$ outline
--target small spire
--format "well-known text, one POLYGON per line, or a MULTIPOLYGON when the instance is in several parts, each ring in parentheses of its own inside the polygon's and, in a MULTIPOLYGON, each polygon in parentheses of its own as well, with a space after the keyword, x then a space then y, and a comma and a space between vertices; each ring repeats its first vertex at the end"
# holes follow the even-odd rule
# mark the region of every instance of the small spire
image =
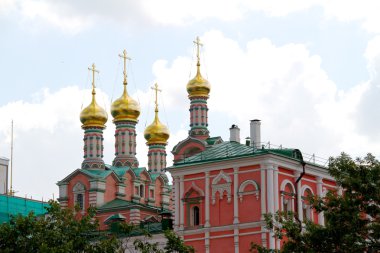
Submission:
POLYGON ((197 46, 197 63, 198 69, 199 71, 200 61, 200 47, 204 45, 200 42, 200 40, 198 36, 197 36, 195 41, 192 42, 195 43, 197 46))
POLYGON ((93 97, 94 97, 96 93, 95 90, 95 72, 98 73, 99 73, 99 70, 97 70, 95 64, 93 63, 91 68, 89 67, 88 66, 88 70, 92 71, 92 93, 93 97))
POLYGON ((123 73, 124 79, 123 83, 125 87, 127 84, 127 77, 126 62, 127 60, 131 60, 131 58, 127 56, 127 52, 124 48, 123 54, 119 54, 119 57, 123 58, 124 64, 124 69, 123 73))
POLYGON ((152 86, 151 89, 155 90, 155 110, 156 116, 157 118, 158 108, 158 92, 160 92, 163 90, 159 89, 158 90, 158 86, 156 82, 153 88, 152 86))

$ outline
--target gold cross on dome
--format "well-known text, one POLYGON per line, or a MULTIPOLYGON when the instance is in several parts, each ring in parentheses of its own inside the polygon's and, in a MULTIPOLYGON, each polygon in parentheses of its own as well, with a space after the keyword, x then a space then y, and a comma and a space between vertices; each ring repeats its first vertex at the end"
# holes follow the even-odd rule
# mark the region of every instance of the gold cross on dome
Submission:
POLYGON ((91 67, 92 68, 88 67, 88 70, 92 71, 92 85, 93 89, 92 93, 95 94, 95 73, 99 73, 99 70, 97 70, 95 64, 93 63, 91 67))
POLYGON ((123 73, 124 77, 124 84, 128 83, 127 82, 127 78, 126 63, 127 60, 131 60, 131 58, 127 56, 127 52, 124 48, 123 54, 119 54, 119 57, 123 58, 124 62, 124 69, 123 73))
POLYGON ((200 60, 200 46, 204 46, 203 45, 200 41, 199 37, 197 36, 195 41, 192 42, 195 43, 197 46, 197 57, 199 63, 200 60))
POLYGON ((156 82, 153 88, 152 86, 151 89, 155 90, 155 106, 156 106, 155 110, 158 111, 158 94, 159 90, 160 92, 163 90, 159 89, 158 90, 158 86, 156 82))

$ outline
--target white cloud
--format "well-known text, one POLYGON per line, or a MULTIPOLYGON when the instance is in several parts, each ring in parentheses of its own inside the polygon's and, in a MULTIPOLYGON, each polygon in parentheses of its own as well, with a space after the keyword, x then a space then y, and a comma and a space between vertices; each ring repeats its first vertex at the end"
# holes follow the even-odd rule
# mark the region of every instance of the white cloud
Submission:
MULTIPOLYGON (((228 125, 238 124, 242 130, 241 139, 249 135, 249 120, 255 118, 262 119, 262 140, 290 147, 296 147, 304 151, 325 157, 346 151, 354 155, 361 155, 365 152, 375 152, 380 149, 378 130, 374 127, 379 125, 380 116, 376 110, 380 99, 379 81, 377 72, 380 68, 378 37, 369 43, 366 54, 372 74, 371 79, 348 90, 339 90, 321 67, 321 57, 311 54, 306 46, 302 44, 275 45, 267 38, 253 40, 242 46, 218 31, 212 31, 204 34, 201 38, 205 45, 202 57, 202 74, 211 81, 212 89, 209 101, 209 122, 212 136, 221 135, 228 140, 228 125)), ((9 157, 10 143, 10 121, 15 120, 15 188, 22 186, 21 196, 25 193, 47 197, 53 192, 57 194, 58 190, 55 183, 79 167, 82 160, 83 132, 80 128, 79 116, 81 105, 86 106, 90 99, 90 90, 81 90, 77 87, 69 87, 53 92, 45 89, 33 96, 33 102, 17 101, 0 107, 0 141, 0 153, 9 157)), ((165 124, 167 119, 170 124, 171 136, 167 149, 169 165, 172 159, 170 152, 172 147, 187 136, 189 114, 188 110, 189 104, 185 86, 195 73, 195 62, 188 56, 181 56, 171 62, 164 59, 157 60, 152 67, 155 79, 163 90, 160 102, 160 117, 165 124)), ((146 166, 147 149, 143 135, 144 128, 151 123, 153 116, 153 92, 149 91, 139 91, 131 96, 140 98, 142 112, 137 129, 138 137, 137 153, 141 166, 146 166)), ((111 163, 114 155, 114 128, 110 114, 105 133, 105 163, 111 163)), ((109 97, 98 89, 97 99, 99 104, 109 109, 109 97)))
POLYGON ((284 17, 299 12, 304 12, 314 7, 321 7, 327 19, 334 19, 343 22, 350 22, 354 21, 362 23, 364 29, 370 32, 376 33, 380 32, 379 24, 380 20, 378 13, 380 3, 376 0, 365 0, 361 1, 349 0, 269 0, 265 1, 257 0, 239 0, 235 1, 221 0, 210 0, 178 1, 172 0, 156 1, 152 0, 132 1, 115 0, 111 1, 94 0, 89 3, 85 1, 67 0, 50 1, 46 0, 3 0, 0 4, 0 13, 12 11, 21 15, 26 20, 25 25, 33 25, 32 21, 42 24, 48 24, 70 34, 74 34, 93 26, 111 20, 123 25, 127 24, 140 26, 156 24, 178 26, 189 25, 209 19, 214 19, 227 22, 241 20, 250 15, 255 15, 255 12, 261 12, 270 17, 284 17))
POLYGON ((79 15, 74 15, 70 13, 68 6, 63 4, 58 1, 54 3, 46 1, 22 1, 20 4, 20 12, 27 20, 31 20, 44 21, 49 24, 62 30, 67 33, 71 33, 74 34, 90 26, 92 22, 91 18, 89 16, 79 15))
MULTIPOLYGON (((330 80, 327 74, 321 67, 321 58, 317 55, 311 55, 307 47, 302 44, 288 44, 279 46, 275 45, 268 39, 260 39, 249 41, 245 47, 241 47, 237 42, 225 37, 222 33, 214 30, 205 34, 201 38, 205 45, 204 52, 206 63, 201 64, 204 77, 207 73, 212 86, 209 102, 210 113, 217 115, 217 121, 209 122, 210 128, 214 129, 213 135, 221 135, 228 139, 228 129, 220 129, 227 119, 232 120, 228 125, 238 123, 242 131, 242 138, 249 135, 249 127, 248 120, 255 118, 262 119, 263 141, 269 141, 289 147, 297 147, 304 151, 317 154, 326 157, 337 154, 342 151, 352 152, 355 156, 369 151, 376 152, 378 145, 367 136, 357 130, 356 125, 358 105, 363 101, 363 97, 368 89, 368 82, 362 83, 348 90, 338 90, 334 82, 330 80), (357 148, 357 144, 367 144, 367 150, 357 148), (356 144, 349 140, 357 141, 356 144)), ((180 57, 170 65, 160 60, 154 65, 158 71, 154 71, 156 78, 166 85, 171 100, 184 99, 186 95, 179 98, 177 91, 179 86, 184 91, 187 80, 183 80, 183 73, 178 69, 188 69, 189 58, 180 57)), ((182 102, 187 104, 185 109, 180 105, 183 113, 187 113, 188 103, 187 99, 182 102)), ((364 111, 363 116, 368 119, 372 116, 364 111)))
MULTIPOLYGON (((55 184, 59 180, 66 176, 74 170, 79 167, 82 159, 83 134, 79 117, 82 102, 84 107, 88 105, 91 97, 91 90, 81 90, 77 87, 67 87, 55 92, 51 92, 48 90, 44 90, 34 95, 34 102, 16 101, 0 107, 0 114, 3 118, 0 122, 0 154, 10 158, 11 127, 11 121, 14 120, 14 175, 13 179, 14 185, 14 189, 19 191, 17 194, 21 196, 28 193, 28 196, 51 198, 53 193, 57 196, 58 189, 55 184)), ((108 97, 98 89, 97 99, 98 103, 104 106, 105 101, 107 104, 108 97)), ((112 126, 105 131, 107 138, 108 146, 113 147, 113 139, 110 138, 108 131, 112 130, 112 126)), ((108 125, 112 125, 109 120, 108 125)))
MULTIPOLYGON (((0 114, 3 118, 0 122, 0 155, 10 157, 11 127, 11 121, 14 120, 14 159, 13 188, 17 191, 17 195, 45 199, 58 196, 58 187, 54 184, 81 166, 83 151, 83 132, 79 118, 80 111, 90 103, 91 97, 91 89, 82 90, 75 86, 71 86, 52 92, 47 89, 34 93, 32 102, 18 101, 6 104, 0 107, 0 114)), ((146 92, 138 91, 132 97, 139 97, 143 113, 140 117, 140 122, 137 126, 137 156, 141 167, 147 166, 147 148, 143 134, 146 125, 150 124, 153 118, 153 100, 148 104, 148 97, 153 95, 151 90, 146 92), (147 110, 152 112, 147 116, 147 110)), ((111 165, 114 158, 114 135, 115 127, 112 121, 112 116, 108 113, 107 127, 104 131, 104 162, 111 165)), ((187 130, 181 128, 178 132, 172 133, 167 147, 168 163, 171 166, 173 157, 170 152, 174 145, 186 136, 187 130)), ((99 89, 97 89, 97 102, 104 108, 110 108, 109 97, 99 89)), ((160 117, 165 123, 164 111, 160 110, 160 117)))
POLYGON ((379 25, 380 19, 378 12, 380 8, 380 2, 376 0, 365 0, 361 1, 349 0, 334 0, 332 1, 323 1, 322 3, 326 16, 331 18, 335 18, 340 21, 343 22, 358 21, 362 23, 364 29, 370 32, 379 33, 380 29, 379 25))

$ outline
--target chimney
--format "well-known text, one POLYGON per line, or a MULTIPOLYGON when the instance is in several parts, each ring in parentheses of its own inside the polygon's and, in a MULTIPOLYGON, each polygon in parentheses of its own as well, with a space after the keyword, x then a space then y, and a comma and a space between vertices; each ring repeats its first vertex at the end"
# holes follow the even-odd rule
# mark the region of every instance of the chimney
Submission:
POLYGON ((238 126, 234 124, 233 124, 230 129, 230 141, 232 142, 236 142, 240 143, 240 130, 238 126))
POLYGON ((256 119, 252 120, 251 119, 250 125, 250 129, 251 147, 252 145, 255 149, 259 149, 261 146, 261 134, 260 127, 261 123, 260 120, 256 119))
POLYGON ((251 146, 251 141, 250 137, 246 137, 246 146, 251 146))

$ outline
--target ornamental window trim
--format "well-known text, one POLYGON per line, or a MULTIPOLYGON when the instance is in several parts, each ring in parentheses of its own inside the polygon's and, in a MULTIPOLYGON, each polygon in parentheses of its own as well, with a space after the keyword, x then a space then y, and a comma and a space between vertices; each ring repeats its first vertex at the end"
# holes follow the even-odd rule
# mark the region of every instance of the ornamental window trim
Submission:
POLYGON ((255 195, 257 200, 259 199, 260 193, 260 188, 257 182, 253 180, 245 180, 244 182, 240 184, 238 191, 238 193, 237 193, 241 203, 243 200, 243 196, 246 195, 251 195, 251 194, 255 195), (245 191, 245 188, 249 185, 253 185, 255 189, 256 190, 250 191, 245 191))
POLYGON ((80 182, 78 182, 74 185, 73 189, 74 199, 74 205, 79 204, 80 207, 82 212, 85 210, 86 197, 85 196, 86 189, 84 184, 80 182), (78 200, 82 201, 80 202, 82 203, 78 203, 78 200), (82 197, 78 196, 81 195, 82 197))
POLYGON ((212 187, 212 204, 214 205, 216 201, 216 193, 219 192, 219 199, 222 200, 225 192, 227 193, 227 202, 230 203, 231 201, 231 189, 232 181, 230 177, 223 171, 219 171, 221 172, 213 179, 211 187, 212 187), (226 182, 227 183, 219 183, 223 178, 226 182))

